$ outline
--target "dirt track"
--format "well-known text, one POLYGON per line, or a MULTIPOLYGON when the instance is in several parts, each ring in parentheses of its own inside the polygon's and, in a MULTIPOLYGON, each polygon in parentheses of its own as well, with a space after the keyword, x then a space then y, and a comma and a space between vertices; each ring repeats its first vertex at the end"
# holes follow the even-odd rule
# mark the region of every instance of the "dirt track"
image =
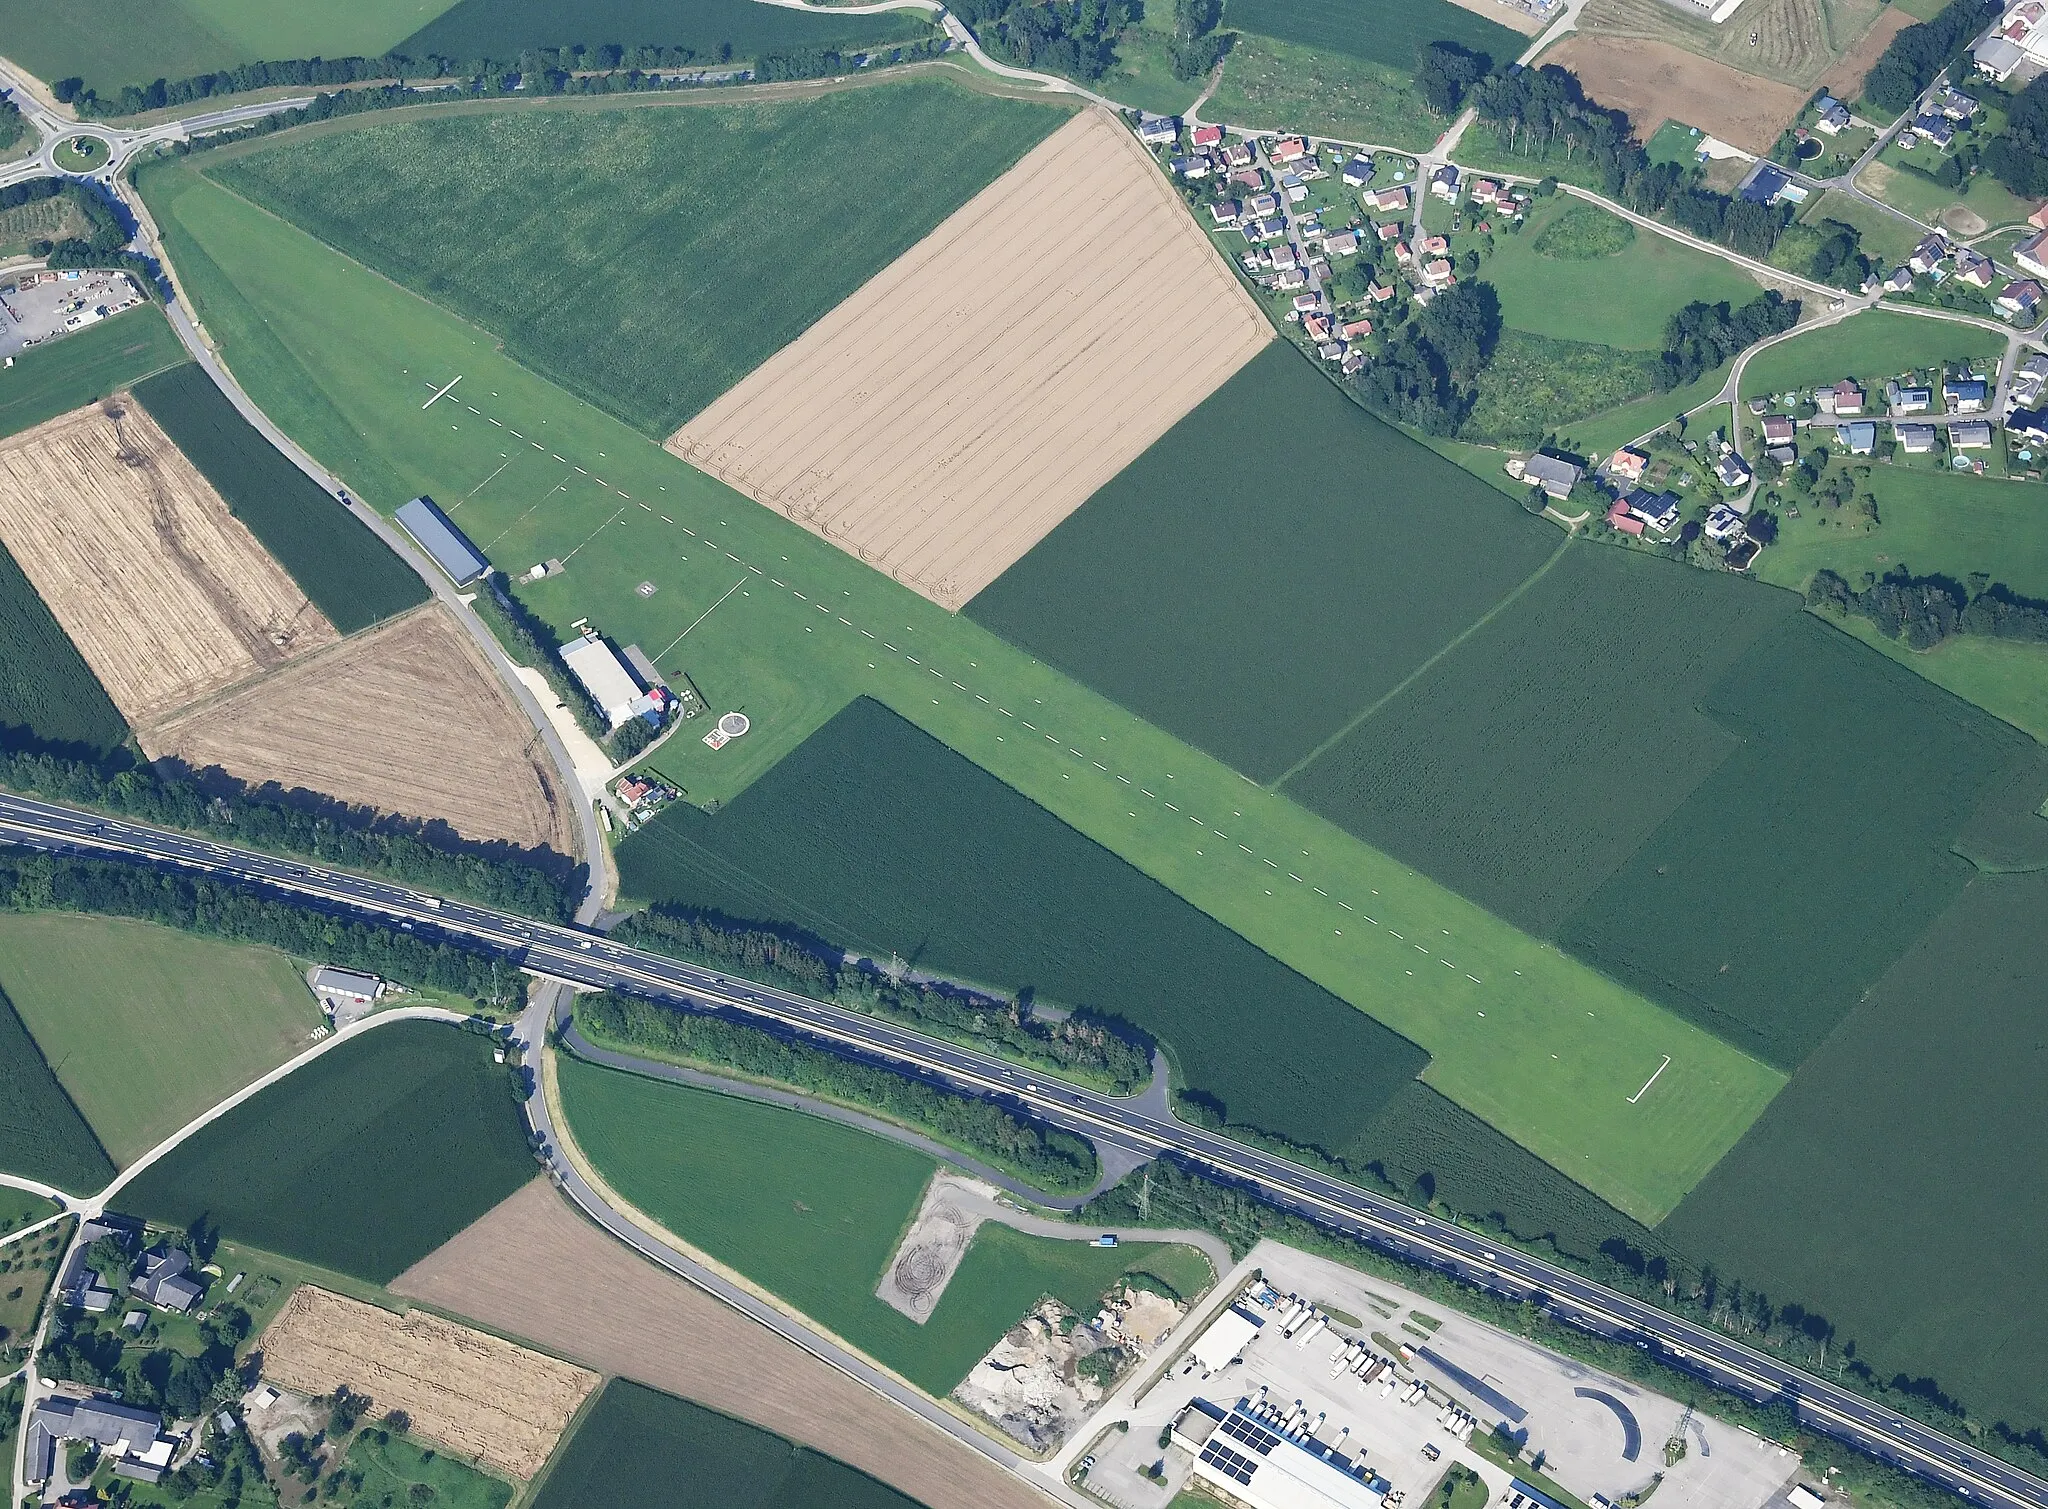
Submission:
POLYGON ((465 837, 573 852, 570 819, 536 735, 445 609, 431 605, 148 730, 140 739, 151 758, 174 756, 197 768, 217 765, 245 781, 304 788, 405 816, 444 820, 465 837))
POLYGON ((543 1467, 570 1419, 600 1380, 594 1373, 422 1311, 400 1315, 308 1285, 301 1285, 260 1336, 264 1377, 302 1393, 321 1395, 341 1384, 370 1398, 378 1415, 399 1408, 411 1417, 412 1429, 501 1475, 527 1480, 543 1467))
POLYGON ((0 537, 131 725, 144 726, 197 699, 337 638, 336 632, 140 406, 123 393, 0 441, 0 537))
POLYGON ((1544 55, 1544 63, 1555 63, 1578 75, 1589 97, 1606 107, 1626 110, 1640 137, 1646 140, 1665 119, 1677 120, 1752 152, 1766 153, 1807 102, 1807 92, 1734 69, 1664 42, 1640 38, 1574 34, 1544 55))
POLYGON ((924 239, 669 439, 668 448, 942 605, 957 610, 1260 350, 1273 332, 1131 134, 1101 111, 1082 112, 924 239))
POLYGON ((752 1422, 840 1459, 935 1509, 1045 1509, 1044 1496, 968 1448, 707 1295, 634 1254, 577 1215, 546 1181, 531 1184, 393 1282, 392 1291, 430 1302, 598 1369, 676 1394, 752 1422))

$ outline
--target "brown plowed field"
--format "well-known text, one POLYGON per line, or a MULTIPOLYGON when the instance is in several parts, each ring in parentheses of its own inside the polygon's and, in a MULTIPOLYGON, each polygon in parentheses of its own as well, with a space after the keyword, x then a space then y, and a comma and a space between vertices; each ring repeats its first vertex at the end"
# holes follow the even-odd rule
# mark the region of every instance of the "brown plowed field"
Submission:
POLYGON ((297 787, 404 816, 444 820, 464 837, 573 852, 571 823, 538 736, 467 637, 438 605, 430 605, 141 733, 141 741, 152 758, 173 756, 198 769, 217 765, 243 781, 297 787))
POLYGON ((1543 62, 1558 64, 1579 76, 1588 96, 1604 106, 1626 111, 1639 136, 1646 140, 1665 119, 1677 120, 1752 152, 1767 153, 1806 103, 1809 92, 1732 68, 1664 42, 1634 37, 1573 34, 1543 56, 1543 62))
POLYGON ((1102 111, 1080 113, 924 239, 670 438, 668 448, 949 609, 959 609, 1272 339, 1271 328, 1131 134, 1102 111))
POLYGON ((411 1418, 413 1430, 498 1474, 525 1481, 541 1470, 574 1413, 600 1381, 594 1373, 422 1311, 400 1315, 308 1285, 301 1285, 260 1336, 265 1379, 303 1393, 322 1396, 342 1385, 369 1398, 379 1414, 400 1408, 411 1418))
POLYGON ((141 727, 199 698, 335 639, 337 633, 140 406, 123 393, 0 441, 0 537, 130 723, 141 727))
POLYGON ((1886 8, 1854 48, 1837 60, 1820 79, 1819 85, 1853 108, 1860 98, 1867 73, 1899 32, 1916 23, 1915 18, 1895 3, 1886 8))
POLYGON ((704 1404, 836 1457, 935 1509, 1045 1509, 1046 1498, 978 1453, 696 1288, 640 1257, 584 1220, 543 1180, 537 1180, 392 1282, 392 1291, 435 1304, 597 1368, 704 1404))

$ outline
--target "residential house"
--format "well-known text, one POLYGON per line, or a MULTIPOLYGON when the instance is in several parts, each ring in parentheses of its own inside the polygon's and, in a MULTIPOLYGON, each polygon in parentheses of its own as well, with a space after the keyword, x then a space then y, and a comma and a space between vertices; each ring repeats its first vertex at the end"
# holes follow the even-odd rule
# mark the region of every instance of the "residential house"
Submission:
POLYGON ((1681 515, 1680 499, 1669 491, 1653 492, 1639 488, 1629 492, 1620 502, 1642 525, 1659 534, 1667 533, 1678 525, 1681 515))
POLYGON ((1368 358, 1364 352, 1354 347, 1348 350, 1340 367, 1342 374, 1347 377, 1354 375, 1366 365, 1368 358))
POLYGON ((1241 203, 1236 200, 1222 200, 1210 204, 1208 208, 1215 226, 1219 228, 1229 228, 1237 225, 1243 212, 1241 203))
POLYGON ((1966 247, 1956 253, 1956 277, 1962 282, 1980 290, 1988 289, 1996 275, 1995 265, 1988 259, 1966 247))
POLYGON ((1768 446, 1783 446, 1794 442, 1796 431, 1795 423, 1791 417, 1784 415, 1766 415, 1761 422, 1762 438, 1768 446))
POLYGON ((1372 191, 1363 196, 1365 204, 1376 213, 1407 209, 1411 202, 1409 185, 1395 185, 1372 191))
POLYGON ((1816 128, 1822 132, 1831 136, 1838 135, 1851 125, 1851 115, 1847 108, 1830 94, 1824 94, 1814 103, 1817 115, 1816 128))
POLYGON ((1453 165, 1445 164, 1430 175, 1429 192, 1448 201, 1455 202, 1458 196, 1460 178, 1458 169, 1453 165))
POLYGON ((148 1453, 155 1445, 163 1423, 159 1414, 107 1398, 77 1398, 59 1395, 41 1399, 29 1416, 24 1444, 25 1474, 29 1483, 45 1483, 55 1472, 58 1446, 66 1440, 89 1441, 107 1455, 123 1459, 148 1453))
POLYGON ((1338 333, 1348 342, 1356 341, 1371 334, 1373 328, 1369 319, 1360 318, 1348 321, 1341 326, 1338 333))
POLYGON ((1397 238, 1403 233, 1404 223, 1398 220, 1377 222, 1375 228, 1378 239, 1382 244, 1397 238))
POLYGON ((1501 185, 1487 178, 1474 181, 1469 198, 1474 205, 1486 206, 1498 203, 1502 197, 1501 185))
POLYGON ((1978 100, 1946 84, 1930 100, 1930 107, 1938 109, 1951 120, 1965 122, 1974 118, 1980 107, 1978 100))
POLYGON ((1766 457, 1775 465, 1783 469, 1797 464, 1798 456, 1796 449, 1790 445, 1773 446, 1765 452, 1766 457))
POLYGON ((1852 455, 1870 455, 1874 450, 1876 439, 1876 426, 1873 421, 1861 420, 1837 427, 1836 434, 1838 440, 1846 446, 1852 455))
POLYGON ((1916 117, 1910 129, 1913 135, 1945 151, 1952 145, 1955 137, 1955 125, 1945 116, 1927 111, 1916 117))
POLYGON ((1433 288, 1443 288, 1456 282, 1453 266, 1447 259, 1438 258, 1427 263, 1421 270, 1421 275, 1425 283, 1433 288))
POLYGON ((1327 237, 1325 244, 1326 255, 1338 258, 1349 257, 1357 254, 1360 244, 1356 231, 1347 230, 1327 237))
POLYGON ((2012 376, 2009 394, 2009 406, 2014 407, 2034 407, 2044 388, 2048 386, 2048 355, 2037 353, 2030 356, 2012 376))
POLYGON ((1332 320, 1327 316, 1317 313, 1304 315, 1302 321, 1303 331, 1311 341, 1321 344, 1329 341, 1333 329, 1332 320))
POLYGON ((1422 241, 1420 248, 1421 254, 1431 257, 1447 257, 1450 247, 1447 238, 1441 235, 1431 235, 1422 241))
POLYGON ((1269 264, 1277 271, 1285 271, 1296 268, 1298 264, 1297 254, 1293 247, 1284 243, 1273 247, 1269 253, 1269 264))
POLYGON ((1757 396, 1747 401, 1747 406, 1752 415, 1760 417, 1769 412, 1773 401, 1770 396, 1757 396))
POLYGON ((1997 308, 2014 320, 2031 318, 2040 304, 2043 294, 2041 285, 2032 279, 2009 281, 1992 301, 1997 308))
POLYGON ((1950 249, 1944 238, 1936 234, 1927 237, 1919 244, 1909 261, 1912 272, 1917 275, 1931 275, 1950 254, 1950 249))
POLYGON ((1252 144, 1245 142, 1238 142, 1227 145, 1224 149, 1225 163, 1233 169, 1250 169, 1256 161, 1256 151, 1252 144))
POLYGON ((1374 161, 1369 157, 1362 154, 1350 159, 1342 169, 1342 182, 1349 188, 1363 188, 1370 182, 1375 173, 1374 161))
POLYGON ((1930 424, 1894 424, 1894 433, 1900 449, 1909 454, 1921 454, 1931 452, 1935 449, 1937 438, 1937 428, 1930 424))
POLYGON ((2019 408, 2012 411, 2006 422, 2008 434, 2033 444, 2048 444, 2048 408, 2019 408))
POLYGON ((2013 260, 2021 269, 2037 277, 2048 277, 2048 230, 2040 231, 2018 243, 2012 251, 2013 260))
POLYGON ((1308 155, 1308 145, 1306 139, 1300 136, 1290 136, 1277 139, 1268 150, 1268 158, 1276 164, 1288 164, 1296 162, 1308 155))
POLYGON ((1901 264, 1882 280, 1881 287, 1886 291, 1894 293, 1903 293, 1911 290, 1916 277, 1910 267, 1901 264))
POLYGON ((1609 525, 1621 532, 1634 536, 1642 536, 1645 526, 1642 521, 1632 515, 1625 501, 1617 499, 1607 511, 1606 518, 1609 525))
POLYGON ((1522 479, 1540 487, 1553 501, 1564 501, 1582 477, 1584 470, 1575 464, 1538 452, 1522 461, 1522 479))
POLYGON ((2034 228, 2041 230, 2048 230, 2048 201, 2041 206, 2028 217, 2027 223, 2034 228))
POLYGON ((1737 542, 1744 538, 1746 531, 1746 522, 1744 516, 1725 502, 1713 505, 1702 531, 1708 539, 1720 542, 1737 542))
POLYGON ((1256 217, 1269 217, 1275 215, 1281 209, 1281 202, 1278 196, 1269 192, 1262 192, 1247 200, 1247 213, 1256 217))
POLYGON ((1609 459, 1606 468, 1609 475, 1632 485, 1640 482, 1650 462, 1650 458, 1646 453, 1629 448, 1616 449, 1609 459))
POLYGON ((1896 394, 1891 403, 1891 410, 1895 416, 1926 412, 1932 408, 1933 395, 1931 389, 1922 387, 1910 388, 1901 387, 1896 390, 1896 394))
POLYGON ((1346 349, 1342 343, 1333 342, 1325 342, 1317 347, 1317 352, 1319 358, 1327 362, 1340 362, 1346 353, 1346 349))
POLYGON ((1949 425, 1949 440, 1951 447, 1958 450, 1977 449, 1989 449, 1992 443, 1992 427, 1987 421, 1964 421, 1949 425))
POLYGON ((1864 401, 1864 392, 1853 380, 1845 378, 1829 389, 1819 390, 1816 394, 1816 401, 1822 412, 1842 416, 1860 415, 1863 411, 1864 401))
POLYGON ((1281 175, 1279 182, 1280 188, 1289 202, 1297 204, 1305 202, 1308 192, 1303 181, 1299 175, 1289 173, 1281 175))
POLYGON ((1944 382, 1942 391, 1945 407, 1957 413, 1974 413, 1983 411, 1987 404, 1987 385, 1984 380, 1972 378, 1965 380, 1949 380, 1944 382))
POLYGON ((111 1309, 117 1297, 114 1291, 106 1287, 87 1260, 89 1249, 102 1238, 113 1237, 124 1251, 132 1251, 136 1236, 135 1229, 117 1219, 98 1218, 85 1220, 56 1287, 64 1302, 92 1314, 103 1314, 111 1309))
POLYGON ((1141 114, 1137 134, 1141 142, 1151 146, 1170 145, 1177 141, 1180 129, 1180 120, 1176 117, 1141 114))
POLYGON ((1398 264, 1405 266, 1411 265, 1415 259, 1415 253, 1406 241, 1398 241, 1395 247, 1395 256, 1398 264))
POLYGON ((1791 185, 1791 180, 1785 172, 1772 164, 1760 161, 1738 188, 1738 196, 1744 201, 1759 204, 1774 203, 1791 185))
POLYGON ((1291 266, 1279 273, 1275 287, 1283 292, 1306 286, 1307 277, 1304 271, 1297 267, 1291 266))
POLYGON ((192 1272, 190 1255, 183 1249, 160 1245, 144 1255, 142 1270, 129 1284, 129 1292, 155 1305, 181 1313, 189 1311, 205 1293, 206 1284, 189 1276, 192 1272))
POLYGON ((1368 296, 1374 304, 1385 304, 1395 297, 1395 289, 1391 285, 1373 284, 1368 291, 1368 296))
POLYGON ((1724 487, 1734 488, 1747 485, 1753 474, 1748 465, 1739 454, 1731 450, 1721 457, 1715 468, 1716 475, 1724 487))
POLYGON ((1191 181, 1205 179, 1210 175, 1213 165, 1205 153, 1189 157, 1178 157, 1171 160, 1170 168, 1178 176, 1191 181))
POLYGON ((1223 142, 1224 132, 1222 125, 1212 124, 1203 124, 1194 129, 1191 136, 1192 144, 1197 148, 1209 148, 1218 146, 1223 142))
POLYGON ((1300 315, 1319 312, 1322 306, 1322 300, 1318 294, 1311 293, 1297 296, 1292 305, 1295 314, 1300 315))

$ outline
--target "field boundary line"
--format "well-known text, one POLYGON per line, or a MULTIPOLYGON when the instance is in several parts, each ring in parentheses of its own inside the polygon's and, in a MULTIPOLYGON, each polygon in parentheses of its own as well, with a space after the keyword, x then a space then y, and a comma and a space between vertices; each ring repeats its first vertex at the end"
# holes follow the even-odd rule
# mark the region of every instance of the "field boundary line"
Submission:
POLYGON ((1386 705, 1398 697, 1438 663, 1516 602, 1557 564, 1575 542, 1569 535, 1539 567, 1483 614, 1441 647, 1393 687, 1353 717, 1266 786, 1267 790, 1279 795, 1287 783, 1339 744, 1386 705))

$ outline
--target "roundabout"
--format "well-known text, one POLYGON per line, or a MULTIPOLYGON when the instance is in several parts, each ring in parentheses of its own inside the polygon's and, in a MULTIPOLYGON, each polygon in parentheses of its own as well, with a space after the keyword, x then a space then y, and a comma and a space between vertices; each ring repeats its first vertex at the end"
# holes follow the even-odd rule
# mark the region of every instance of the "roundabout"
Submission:
POLYGON ((58 142, 51 152, 52 164, 60 170, 74 175, 88 175, 106 167, 111 157, 111 147, 103 137, 87 133, 70 135, 58 142))

